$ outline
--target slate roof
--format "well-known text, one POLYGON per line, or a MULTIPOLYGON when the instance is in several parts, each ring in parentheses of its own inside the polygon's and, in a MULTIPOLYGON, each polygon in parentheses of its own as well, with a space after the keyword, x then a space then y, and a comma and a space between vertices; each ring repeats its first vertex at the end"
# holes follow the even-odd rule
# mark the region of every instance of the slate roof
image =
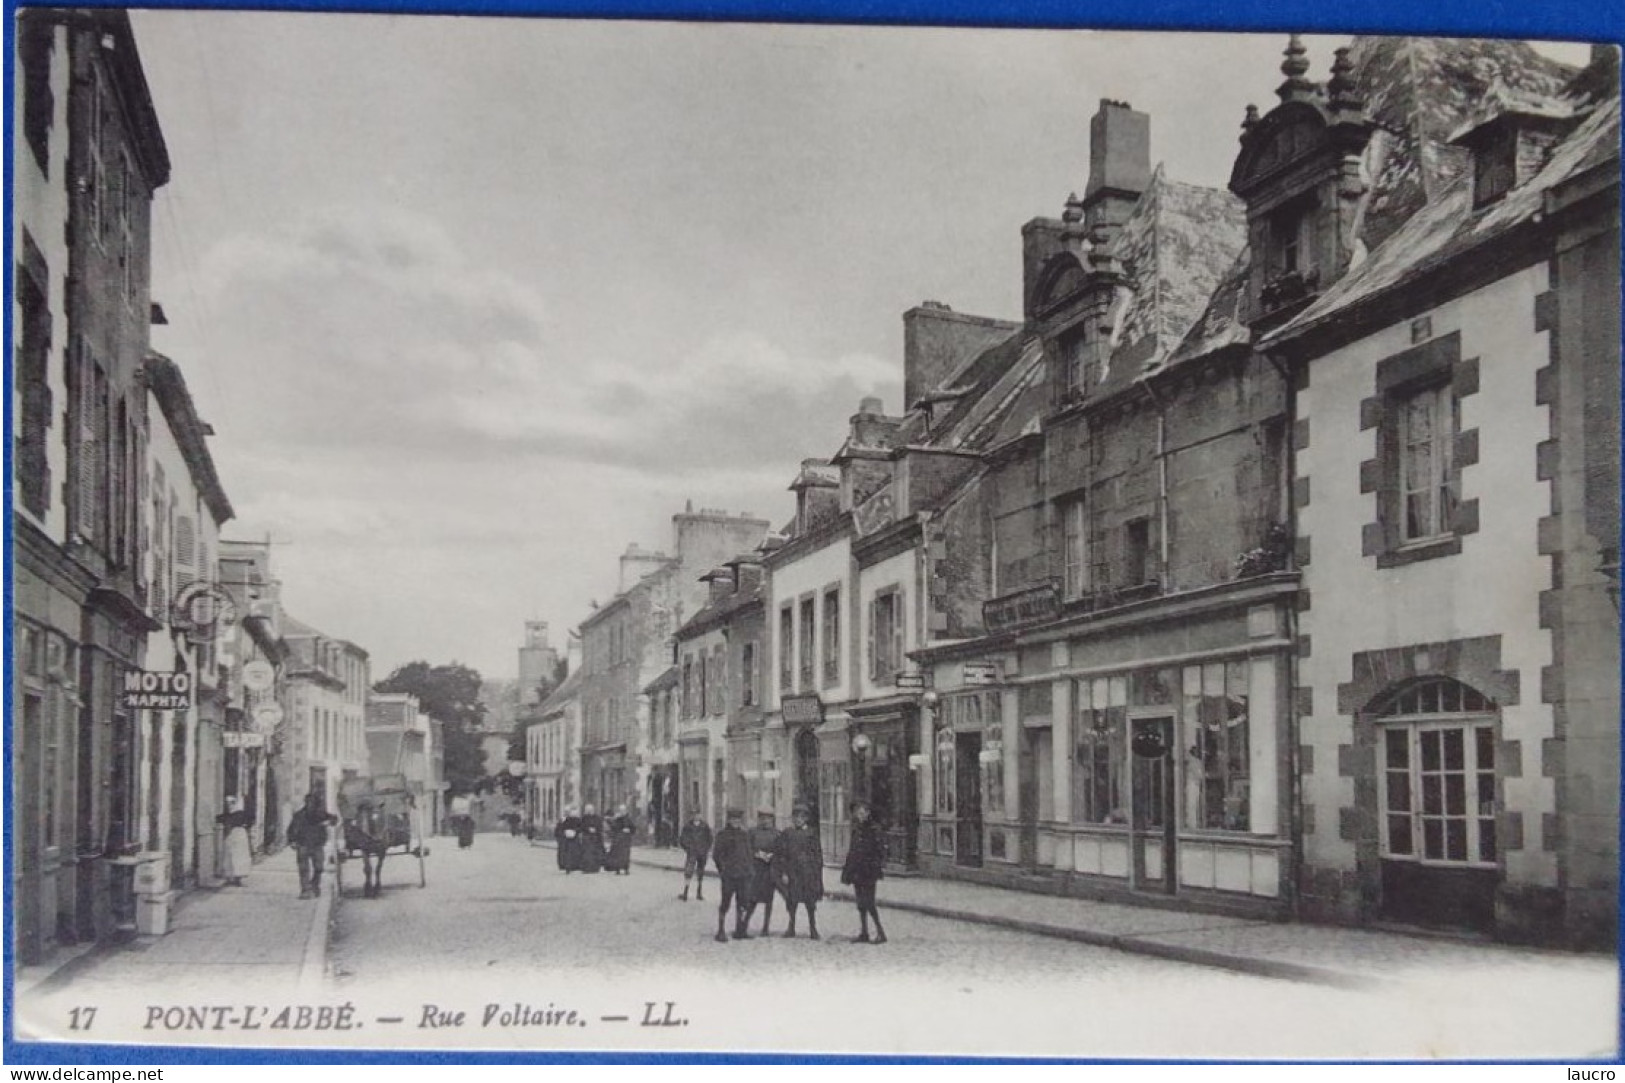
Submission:
POLYGON ((1275 344, 1327 323, 1363 300, 1401 286, 1532 219, 1542 209, 1546 192, 1587 170, 1619 156, 1620 102, 1617 96, 1597 107, 1574 131, 1555 148, 1545 167, 1530 181, 1513 189, 1502 199, 1476 211, 1472 207, 1472 179, 1467 173, 1453 178, 1449 186, 1393 233, 1388 241, 1326 291, 1309 308, 1262 340, 1265 345, 1275 344))
POLYGON ((570 672, 555 690, 539 706, 537 713, 544 716, 562 708, 577 698, 582 681, 581 672, 578 668, 570 672))
POLYGON ((1115 319, 1115 345, 1098 387, 1090 397, 1109 397, 1148 371, 1161 366, 1200 317, 1246 243, 1245 206, 1230 192, 1169 180, 1160 164, 1111 248, 1128 277, 1131 291, 1122 314, 1115 319))
POLYGON ((755 582, 746 584, 735 591, 711 601, 695 612, 676 632, 677 639, 689 638, 754 605, 759 605, 763 602, 764 582, 759 577, 755 582))
POLYGON ((1445 193, 1471 166, 1469 153, 1447 142, 1469 120, 1492 89, 1525 97, 1557 97, 1576 73, 1573 68, 1542 56, 1525 42, 1503 40, 1357 36, 1351 43, 1349 56, 1358 93, 1364 100, 1367 113, 1379 128, 1368 145, 1365 166, 1372 183, 1359 235, 1367 250, 1374 250, 1425 204, 1445 193))
MULTIPOLYGON (((1576 75, 1575 69, 1539 55, 1527 43, 1499 40, 1359 36, 1352 40, 1349 54, 1357 93, 1375 125, 1361 164, 1369 186, 1359 211, 1355 268, 1287 326, 1300 330, 1355 288, 1350 281, 1365 280, 1373 263, 1395 269, 1434 250, 1412 235, 1396 249, 1386 243, 1432 202, 1463 199, 1470 170, 1470 153, 1448 141, 1481 116, 1486 104, 1498 99, 1531 110, 1544 101, 1548 110, 1576 75)), ((1240 323, 1239 311, 1251 270, 1251 252, 1245 246, 1207 299, 1205 306, 1167 362, 1174 365, 1252 340, 1250 330, 1240 323)), ((1284 327, 1269 336, 1275 342, 1288 332, 1284 327)), ((1442 219, 1428 216, 1436 229, 1442 219)))

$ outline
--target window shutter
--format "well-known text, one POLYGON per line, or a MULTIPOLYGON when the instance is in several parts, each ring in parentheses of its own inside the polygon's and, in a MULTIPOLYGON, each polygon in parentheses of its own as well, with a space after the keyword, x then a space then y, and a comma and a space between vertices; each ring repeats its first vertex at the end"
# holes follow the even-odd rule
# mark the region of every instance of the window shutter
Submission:
POLYGON ((867 631, 867 649, 869 678, 873 680, 877 679, 879 671, 879 660, 877 652, 877 640, 876 625, 879 619, 881 598, 877 597, 871 600, 867 631))
POLYGON ((181 514, 176 517, 175 526, 174 552, 178 572, 185 572, 194 568, 196 543, 194 519, 189 515, 181 514))
POLYGON ((890 662, 893 676, 902 671, 904 664, 906 622, 904 614, 903 597, 901 593, 890 595, 892 615, 892 649, 890 662))

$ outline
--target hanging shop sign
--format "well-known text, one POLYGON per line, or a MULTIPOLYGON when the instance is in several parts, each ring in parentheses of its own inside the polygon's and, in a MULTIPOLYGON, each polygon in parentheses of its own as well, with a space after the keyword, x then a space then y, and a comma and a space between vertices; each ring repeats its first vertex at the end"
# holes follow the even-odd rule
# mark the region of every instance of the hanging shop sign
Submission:
POLYGON ((277 703, 267 703, 255 708, 252 715, 255 727, 261 733, 273 731, 280 723, 284 716, 283 708, 277 703))
POLYGON ((191 707, 193 682, 192 675, 186 671, 165 671, 129 670, 125 672, 121 692, 121 706, 130 709, 183 710, 191 707))
POLYGON ((244 749, 261 748, 265 745, 265 735, 257 732, 228 732, 222 734, 222 746, 229 749, 236 748, 244 749))
POLYGON ((257 659, 245 663, 242 670, 242 681, 244 688, 250 691, 259 692, 267 691, 274 685, 275 673, 273 666, 268 661, 257 659))
POLYGON ((923 672, 913 671, 896 674, 895 687, 901 691, 916 690, 923 690, 925 686, 925 678, 923 672))
POLYGON ((229 594, 221 588, 204 580, 195 580, 177 590, 171 608, 169 624, 176 630, 182 632, 195 641, 203 641, 234 625, 237 619, 237 607, 229 594))

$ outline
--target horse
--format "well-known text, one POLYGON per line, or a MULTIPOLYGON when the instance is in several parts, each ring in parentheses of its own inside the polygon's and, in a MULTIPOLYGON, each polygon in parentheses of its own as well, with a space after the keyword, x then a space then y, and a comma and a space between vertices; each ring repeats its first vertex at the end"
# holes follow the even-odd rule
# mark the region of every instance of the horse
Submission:
POLYGON ((363 897, 372 898, 381 895, 381 870, 389 848, 393 843, 390 819, 381 807, 362 802, 357 809, 356 814, 344 823, 345 843, 347 850, 360 853, 363 861, 364 885, 363 897))

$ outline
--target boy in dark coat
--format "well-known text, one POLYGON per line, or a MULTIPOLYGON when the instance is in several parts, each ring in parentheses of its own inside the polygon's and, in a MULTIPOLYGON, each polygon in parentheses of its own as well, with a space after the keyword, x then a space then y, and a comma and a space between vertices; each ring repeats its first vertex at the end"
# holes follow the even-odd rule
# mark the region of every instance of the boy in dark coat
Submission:
POLYGON ((760 935, 768 935, 776 889, 772 866, 772 860, 780 834, 774 823, 774 814, 772 810, 764 807, 758 811, 758 824, 749 833, 749 838, 754 870, 752 893, 752 904, 747 919, 754 914, 755 904, 761 904, 764 908, 764 919, 760 935))
POLYGON ((726 916, 731 905, 735 912, 734 939, 748 939, 747 927, 754 872, 749 837, 742 827, 744 812, 731 808, 727 813, 725 826, 716 833, 712 854, 721 885, 721 894, 715 940, 726 943, 728 939, 724 929, 726 916))
POLYGON ((703 901, 703 880, 706 862, 709 856, 713 839, 710 828, 697 809, 691 812, 689 821, 682 828, 679 843, 685 854, 684 884, 680 899, 687 902, 690 879, 695 881, 696 901, 703 901))
POLYGON ((871 943, 868 927, 870 918, 874 921, 876 935, 872 942, 880 945, 887 941, 876 907, 876 884, 882 877, 886 853, 883 830, 870 817, 871 811, 866 801, 853 802, 853 822, 849 850, 842 871, 842 883, 854 887, 862 931, 854 942, 871 943))
POLYGON ((794 938, 798 904, 806 907, 810 939, 820 939, 816 921, 816 905, 823 896, 823 858, 820 841, 810 827, 810 813, 804 806, 794 808, 792 827, 778 836, 772 862, 775 880, 786 901, 789 917, 785 938, 794 938))

